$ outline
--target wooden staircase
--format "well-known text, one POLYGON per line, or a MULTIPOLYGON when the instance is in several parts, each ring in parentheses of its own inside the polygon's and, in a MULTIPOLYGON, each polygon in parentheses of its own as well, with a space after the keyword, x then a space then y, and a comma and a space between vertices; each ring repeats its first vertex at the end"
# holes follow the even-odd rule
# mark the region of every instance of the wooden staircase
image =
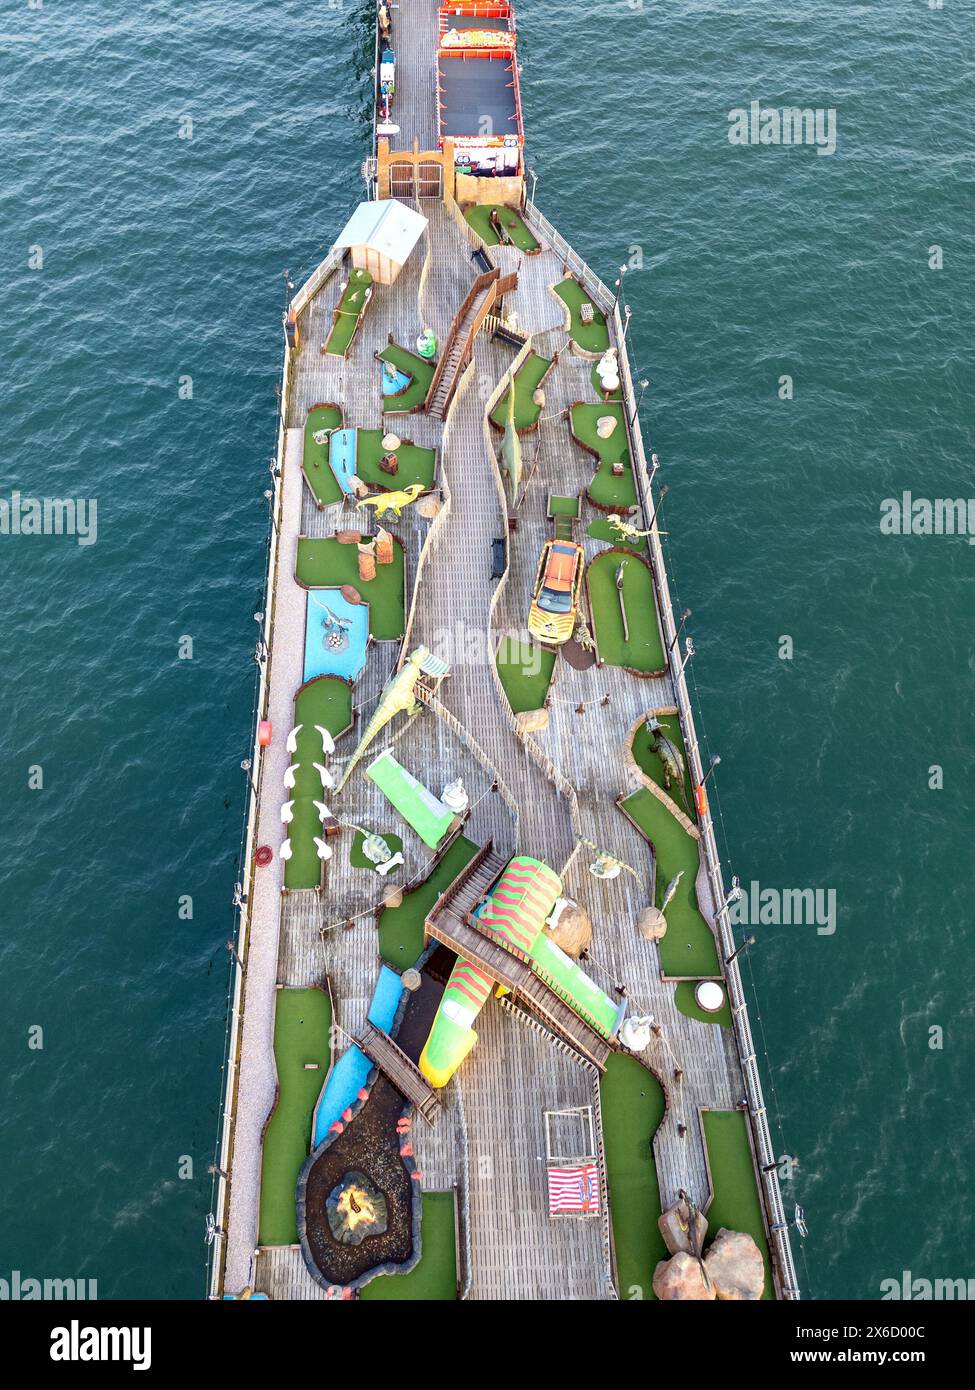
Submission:
POLYGON ((413 1104, 426 1121, 432 1124, 440 1108, 441 1098, 417 1067, 392 1038, 367 1020, 362 1031, 355 1039, 356 1044, 383 1073, 408 1102, 413 1104))
POLYGON ((454 395, 461 375, 471 356, 475 337, 499 298, 517 287, 517 273, 504 275, 496 268, 478 275, 453 320, 425 401, 425 409, 433 418, 444 419, 454 395))

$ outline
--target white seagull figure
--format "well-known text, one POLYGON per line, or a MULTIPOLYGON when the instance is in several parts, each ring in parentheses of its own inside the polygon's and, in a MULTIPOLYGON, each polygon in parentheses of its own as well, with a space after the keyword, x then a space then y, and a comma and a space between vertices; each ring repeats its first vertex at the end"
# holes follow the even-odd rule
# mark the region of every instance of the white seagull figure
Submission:
POLYGON ((332 856, 332 850, 325 840, 319 837, 313 837, 319 859, 324 862, 329 860, 332 856))
POLYGON ((290 859, 293 851, 291 842, 289 838, 286 838, 282 843, 280 849, 280 855, 281 859, 286 861, 290 859))
POLYGON ((290 824, 293 819, 293 812, 294 800, 290 800, 281 805, 281 822, 284 824, 290 824))
POLYGON ((334 787, 334 778, 330 771, 321 764, 316 763, 312 764, 319 774, 324 789, 331 789, 334 787))
POLYGON ((297 736, 303 727, 303 724, 299 723, 290 732, 286 741, 286 747, 288 752, 294 754, 297 750, 297 736))
POLYGON ((332 814, 329 807, 325 803, 316 800, 313 803, 318 813, 320 821, 323 823, 328 819, 332 819, 332 814))
POLYGON ((284 776, 284 784, 287 789, 293 789, 295 785, 296 774, 301 764, 292 764, 286 770, 284 776))
POLYGON ((335 747, 334 741, 329 731, 322 726, 315 725, 316 730, 322 738, 323 750, 326 755, 333 755, 335 747))

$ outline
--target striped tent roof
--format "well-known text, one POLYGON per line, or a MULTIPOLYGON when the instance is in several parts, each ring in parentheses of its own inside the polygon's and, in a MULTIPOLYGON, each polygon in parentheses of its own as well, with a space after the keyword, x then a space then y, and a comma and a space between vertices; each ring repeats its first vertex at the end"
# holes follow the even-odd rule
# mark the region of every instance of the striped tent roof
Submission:
POLYGON ((527 856, 517 856, 510 861, 484 905, 477 914, 480 925, 500 939, 501 943, 524 953, 530 951, 556 901, 562 893, 562 884, 558 875, 542 862, 527 856))

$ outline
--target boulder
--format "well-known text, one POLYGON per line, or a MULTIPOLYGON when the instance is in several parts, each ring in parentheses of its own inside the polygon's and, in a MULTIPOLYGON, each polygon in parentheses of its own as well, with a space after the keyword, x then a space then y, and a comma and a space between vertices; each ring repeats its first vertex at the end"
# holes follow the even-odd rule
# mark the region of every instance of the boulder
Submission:
POLYGON ((716 1297, 714 1288, 700 1260, 682 1250, 668 1260, 659 1262, 654 1271, 652 1283, 654 1293, 660 1301, 711 1301, 716 1297))
POLYGON ((699 1256, 707 1233, 707 1218, 696 1208, 692 1208, 685 1198, 681 1198, 658 1218, 659 1229, 669 1252, 673 1255, 682 1252, 699 1256))
POLYGON ((719 1300, 751 1301, 760 1300, 763 1291, 765 1274, 763 1257, 756 1243, 750 1235, 720 1228, 707 1253, 704 1262, 719 1300))
POLYGON ((667 928, 667 922, 664 914, 657 906, 649 906, 641 912, 638 921, 639 930, 645 939, 649 941, 658 941, 665 935, 667 928))
POLYGON ((519 712, 516 717, 516 723, 520 732, 526 733, 546 729, 549 724, 549 713, 546 708, 519 712))
POLYGON ((596 427, 596 431, 599 438, 604 439, 611 437, 617 426, 617 419, 612 416, 602 416, 597 419, 596 427))
POLYGON ((343 530, 336 533, 335 539, 340 543, 346 544, 359 543, 362 538, 362 533, 357 530, 343 530))
POLYGON ((391 886, 384 891, 383 900, 383 905, 387 908, 396 908, 400 906, 404 899, 404 894, 401 888, 391 886))
POLYGON ((431 519, 438 515, 442 508, 442 504, 435 492, 421 498, 415 505, 415 510, 423 519, 431 519))

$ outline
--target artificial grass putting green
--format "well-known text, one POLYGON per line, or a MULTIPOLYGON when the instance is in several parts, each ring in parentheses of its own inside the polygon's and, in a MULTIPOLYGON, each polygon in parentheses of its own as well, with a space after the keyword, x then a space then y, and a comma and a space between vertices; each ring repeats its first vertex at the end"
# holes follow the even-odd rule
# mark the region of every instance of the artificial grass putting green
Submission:
POLYGON ((601 1112, 620 1299, 653 1299, 652 1278, 656 1264, 669 1256, 657 1223, 662 1211, 652 1139, 664 1116, 665 1104, 662 1090, 652 1073, 633 1057, 616 1051, 608 1056, 606 1070, 600 1080, 601 1112))
POLYGON ((618 546, 623 546, 634 554, 646 554, 648 549, 646 539, 642 537, 634 541, 628 541, 615 531, 606 517, 596 517, 587 528, 587 533, 591 538, 605 541, 618 546))
POLYGON ((500 245, 501 241, 491 223, 491 211, 496 211, 509 240, 515 247, 523 252, 533 252, 540 249, 540 244, 525 223, 519 212, 512 208, 496 204, 480 204, 468 208, 465 213, 465 218, 488 246, 500 245))
POLYGON ((572 432, 579 442, 598 458, 596 471, 588 487, 588 495, 595 505, 616 510, 625 510, 636 505, 638 500, 627 439, 624 411, 620 403, 610 402, 597 405, 581 403, 571 407, 570 418, 572 432), (597 421, 604 416, 613 416, 617 421, 617 427, 608 438, 604 439, 597 434, 597 421), (612 469, 615 463, 622 463, 624 472, 618 476, 613 476, 612 469))
POLYGON ((606 551, 595 557, 587 570, 587 581, 599 658, 610 665, 629 668, 642 673, 661 672, 666 665, 657 622, 653 581, 650 569, 637 555, 622 555, 614 551, 606 551), (615 578, 617 567, 623 563, 623 593, 628 627, 628 640, 624 635, 623 620, 615 578))
POLYGON ((355 474, 366 485, 387 490, 402 490, 415 483, 420 483, 426 491, 432 486, 436 468, 436 450, 404 442, 395 451, 399 468, 395 475, 384 473, 378 465, 387 452, 382 443, 385 431, 378 429, 357 429, 355 474))
POLYGON ((554 286, 554 291, 568 307, 571 315, 570 336, 584 352, 604 353, 610 345, 609 333, 605 316, 592 301, 590 296, 575 279, 570 277, 564 279, 554 286), (591 303, 593 310, 593 323, 583 324, 580 311, 583 303, 591 303))
MULTIPOLYGON (((551 361, 532 352, 515 373, 514 381, 515 403, 515 427, 519 432, 532 428, 539 420, 542 408, 533 401, 532 396, 551 366, 551 361)), ((491 422, 501 430, 507 426, 510 386, 490 415, 491 422)))
POLYGON ((451 1191, 422 1192, 421 1235, 421 1259, 408 1274, 379 1276, 363 1287, 359 1297, 364 1301, 449 1301, 457 1298, 457 1281, 454 1196, 451 1191))
POLYGON ((328 505, 342 500, 342 491, 329 465, 329 440, 319 445, 312 436, 323 429, 332 430, 342 427, 343 415, 339 406, 328 404, 319 404, 310 409, 305 425, 303 447, 303 470, 311 490, 322 505, 328 505))
POLYGON ((371 636, 377 640, 394 640, 402 637, 405 626, 405 562, 402 546, 395 540, 392 563, 377 566, 374 580, 364 581, 359 578, 357 548, 355 544, 342 542, 334 538, 313 538, 299 537, 295 576, 298 582, 310 588, 353 585, 369 605, 369 628, 371 636))
POLYGON ((405 894, 401 906, 384 908, 378 921, 380 954, 386 962, 400 970, 406 969, 415 962, 423 950, 424 920, 437 898, 477 852, 478 846, 461 835, 450 846, 439 862, 424 882, 405 894))
MULTIPOLYGON (((362 847, 365 839, 361 831, 356 831, 354 841, 349 853, 350 864, 356 868, 376 871, 376 865, 364 855, 362 847)), ((400 836, 383 831, 377 832, 387 843, 394 856, 403 850, 403 842, 400 836)))
POLYGON ((550 495, 548 502, 548 513, 550 517, 565 516, 578 519, 580 508, 580 501, 578 496, 568 496, 550 495))
POLYGON ((732 1020, 730 1008, 726 995, 725 1002, 719 1011, 710 1013, 700 1008, 695 998, 696 983, 692 981, 682 981, 677 984, 675 992, 675 1004, 679 1011, 687 1017, 705 1023, 716 1023, 727 1028, 732 1028, 732 1020))
POLYGON ((313 802, 326 800, 314 763, 327 764, 320 735, 315 726, 325 727, 334 738, 346 730, 352 722, 352 687, 340 677, 325 675, 312 680, 299 691, 295 703, 294 727, 302 726, 297 736, 297 748, 291 762, 298 764, 294 789, 289 792, 282 788, 282 800, 294 799, 293 818, 287 830, 292 847, 292 856, 284 865, 284 885, 290 890, 316 888, 321 882, 322 866, 313 840, 321 836, 321 823, 313 802))
POLYGON ((299 1242, 296 1221, 296 1186, 299 1172, 310 1151, 313 1112, 327 1075, 330 1059, 329 1037, 332 1019, 329 997, 322 989, 277 989, 274 1028, 274 1051, 278 1082, 278 1097, 264 1136, 262 1158, 258 1245, 290 1245, 299 1242), (317 1070, 305 1070, 305 1063, 317 1063, 317 1070))
POLYGON ((434 376, 436 364, 433 360, 425 359, 394 343, 386 347, 379 355, 381 360, 388 362, 411 377, 410 383, 397 396, 383 396, 383 411, 388 414, 410 412, 420 408, 424 403, 434 376))
POLYGON ((556 653, 529 640, 512 637, 502 637, 497 650, 496 666, 504 691, 515 714, 542 708, 552 679, 556 657, 556 653))
POLYGON ((709 1239, 713 1239, 721 1227, 751 1235, 762 1253, 765 1267, 764 1299, 771 1299, 773 1295, 770 1261, 757 1182, 747 1128, 747 1118, 744 1111, 703 1111, 702 1116, 707 1154, 714 1191, 713 1199, 707 1211, 709 1239))
POLYGON ((348 350, 366 306, 366 293, 373 283, 373 278, 368 271, 361 269, 353 269, 338 304, 338 315, 325 345, 326 354, 344 356, 348 350))
POLYGON ((660 905, 669 883, 678 872, 684 870, 674 897, 666 911, 667 932, 659 943, 661 965, 665 975, 673 977, 718 977, 722 974, 713 933, 699 910, 696 897, 695 882, 700 863, 698 841, 684 829, 667 808, 648 789, 641 789, 621 802, 623 809, 653 844, 656 868, 656 905, 660 905))
MULTIPOLYGON (((684 798, 683 803, 678 789, 672 784, 669 794, 693 821, 696 817, 689 766, 678 714, 657 716, 659 722, 668 738, 682 755, 685 767, 684 798)), ((659 755, 653 751, 645 720, 638 728, 633 738, 632 749, 635 760, 642 771, 660 787, 666 790, 662 761, 659 755)))

